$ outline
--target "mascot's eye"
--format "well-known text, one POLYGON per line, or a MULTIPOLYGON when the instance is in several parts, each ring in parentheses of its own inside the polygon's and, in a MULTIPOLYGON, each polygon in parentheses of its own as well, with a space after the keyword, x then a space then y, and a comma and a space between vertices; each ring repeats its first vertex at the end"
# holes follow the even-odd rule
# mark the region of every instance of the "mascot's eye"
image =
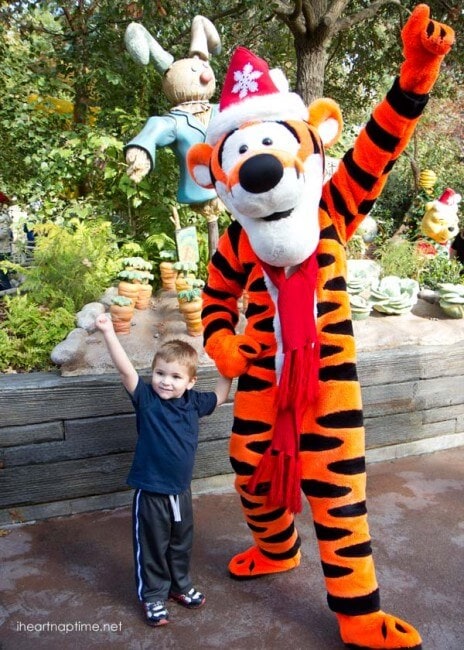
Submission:
POLYGON ((267 137, 263 139, 262 142, 263 145, 268 146, 272 145, 273 143, 272 139, 268 137, 267 137))
POLYGON ((239 153, 242 154, 246 153, 248 150, 248 146, 244 144, 245 145, 241 145, 239 149, 239 153))

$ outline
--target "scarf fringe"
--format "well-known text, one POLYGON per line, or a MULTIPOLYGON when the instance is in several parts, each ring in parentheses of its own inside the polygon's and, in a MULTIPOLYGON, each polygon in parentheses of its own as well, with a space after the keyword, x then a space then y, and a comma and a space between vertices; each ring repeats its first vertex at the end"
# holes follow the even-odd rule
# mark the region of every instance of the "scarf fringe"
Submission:
POLYGON ((293 457, 288 455, 283 452, 272 452, 269 448, 265 453, 251 478, 248 483, 248 489, 251 493, 255 493, 257 487, 260 482, 270 482, 270 487, 266 502, 266 506, 271 507, 283 507, 296 514, 302 511, 301 488, 301 461, 299 457, 293 457))
POLYGON ((294 513, 301 512, 301 461, 299 451, 299 439, 304 411, 308 404, 317 399, 319 374, 319 346, 317 342, 300 349, 292 350, 286 353, 279 384, 278 413, 272 443, 265 453, 248 483, 248 489, 254 494, 259 482, 271 482, 266 504, 270 507, 285 507, 294 513))

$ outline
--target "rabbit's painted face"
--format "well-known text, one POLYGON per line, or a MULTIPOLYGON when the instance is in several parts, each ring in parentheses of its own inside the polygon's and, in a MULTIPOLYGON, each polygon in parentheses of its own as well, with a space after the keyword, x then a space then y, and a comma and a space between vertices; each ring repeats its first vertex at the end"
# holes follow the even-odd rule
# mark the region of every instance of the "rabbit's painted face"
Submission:
POLYGON ((162 84, 163 90, 169 100, 174 104, 195 100, 210 100, 215 91, 215 78, 214 73, 209 63, 197 56, 182 59, 173 63, 164 75, 162 84))

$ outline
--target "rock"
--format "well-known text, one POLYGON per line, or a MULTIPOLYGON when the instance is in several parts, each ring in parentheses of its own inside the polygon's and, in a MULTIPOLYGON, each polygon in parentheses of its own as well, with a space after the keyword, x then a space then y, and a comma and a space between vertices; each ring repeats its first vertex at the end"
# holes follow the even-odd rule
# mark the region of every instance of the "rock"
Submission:
POLYGON ((439 296, 438 292, 430 289, 423 289, 419 292, 418 297, 420 298, 431 304, 438 303, 439 301, 439 296))
POLYGON ((92 333, 96 331, 95 321, 98 315, 106 311, 105 305, 100 302, 93 302, 85 305, 76 315, 76 322, 78 327, 83 329, 90 333, 92 333))
POLYGON ((118 291, 117 287, 109 287, 101 297, 100 296, 99 302, 109 308, 112 302, 112 298, 118 295, 118 291))
POLYGON ((88 334, 86 330, 82 328, 76 328, 69 333, 66 339, 57 345, 52 351, 50 356, 53 363, 59 366, 65 365, 74 362, 78 359, 83 357, 85 353, 86 341, 88 334))
MULTIPOLYGON (((402 316, 389 316, 373 312, 366 320, 353 322, 356 344, 358 352, 412 345, 450 345, 464 340, 464 319, 458 320, 448 318, 438 305, 419 298, 410 313, 402 316)), ((128 335, 120 335, 120 341, 137 370, 149 370, 156 349, 165 339, 178 338, 186 340, 194 346, 198 353, 200 367, 215 365, 203 349, 203 336, 192 337, 187 334, 186 327, 178 308, 175 291, 159 291, 153 298, 149 308, 145 310, 135 310, 132 329, 128 335)), ((62 376, 99 374, 116 372, 108 353, 101 332, 95 331, 88 336, 84 329, 80 331, 85 333, 80 345, 73 358, 69 357, 60 362, 53 361, 59 365, 62 376)), ((245 319, 241 314, 237 330, 242 332, 245 324, 245 319)), ((67 343, 71 335, 54 350, 67 343)))

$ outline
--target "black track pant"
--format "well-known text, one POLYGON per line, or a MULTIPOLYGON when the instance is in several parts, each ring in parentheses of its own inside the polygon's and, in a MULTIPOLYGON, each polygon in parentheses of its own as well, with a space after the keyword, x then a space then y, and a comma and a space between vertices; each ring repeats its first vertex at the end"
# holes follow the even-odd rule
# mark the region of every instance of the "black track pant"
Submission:
POLYGON ((191 492, 190 488, 177 496, 181 521, 176 521, 169 495, 152 493, 137 489, 133 501, 133 538, 136 582, 138 598, 144 602, 152 602, 156 600, 166 600, 170 593, 186 593, 192 586, 189 570, 193 539, 193 518, 191 492))

